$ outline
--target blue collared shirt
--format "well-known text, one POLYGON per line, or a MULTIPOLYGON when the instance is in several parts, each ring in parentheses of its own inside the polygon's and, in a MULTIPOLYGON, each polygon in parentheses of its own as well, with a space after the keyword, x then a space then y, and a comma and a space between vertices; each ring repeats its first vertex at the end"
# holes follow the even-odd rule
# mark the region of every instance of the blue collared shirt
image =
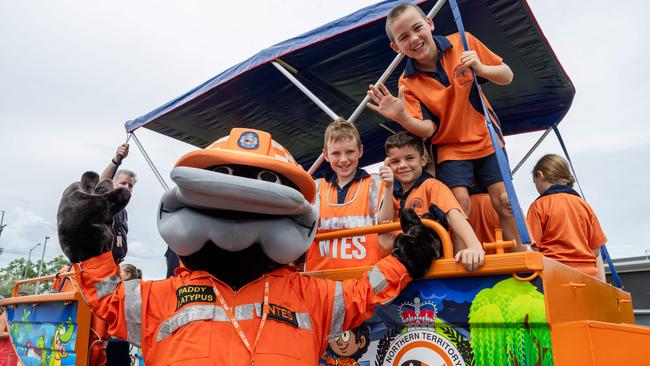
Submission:
POLYGON ((369 175, 366 171, 358 167, 352 180, 343 187, 338 186, 337 177, 336 173, 333 173, 327 181, 329 183, 336 187, 337 191, 337 204, 341 204, 345 203, 345 200, 350 187, 355 180, 359 180, 365 177, 368 177, 369 175))

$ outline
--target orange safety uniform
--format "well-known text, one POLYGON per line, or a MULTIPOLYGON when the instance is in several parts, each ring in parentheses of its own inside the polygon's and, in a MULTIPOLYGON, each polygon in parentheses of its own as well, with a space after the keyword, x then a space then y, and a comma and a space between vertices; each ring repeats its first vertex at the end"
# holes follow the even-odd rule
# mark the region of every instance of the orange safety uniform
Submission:
POLYGON ((490 243, 495 242, 495 229, 500 228, 500 223, 498 215, 494 209, 488 193, 478 193, 470 195, 471 205, 471 210, 468 216, 468 220, 474 231, 477 237, 481 243, 490 243))
POLYGON ((197 365, 250 365, 251 356, 215 295, 217 289, 231 309, 247 339, 254 340, 259 328, 265 281, 269 284, 269 312, 255 351, 255 363, 261 365, 317 365, 319 357, 326 351, 328 336, 341 334, 344 329, 352 329, 371 317, 376 305, 391 301, 411 279, 405 267, 392 255, 382 259, 360 280, 333 281, 309 277, 298 273, 290 267, 283 267, 267 274, 235 291, 205 271, 191 271, 184 268, 178 269, 174 277, 162 281, 120 280, 118 267, 114 263, 111 253, 108 252, 75 265, 76 277, 86 300, 94 312, 108 321, 110 334, 141 347, 145 362, 148 366, 165 365, 187 365, 193 362, 197 365))
MULTIPOLYGON (((399 80, 398 86, 404 87, 404 104, 406 113, 415 118, 432 121, 437 127, 431 139, 433 158, 439 163, 449 160, 471 160, 486 157, 494 152, 485 123, 485 118, 481 104, 478 90, 474 84, 471 70, 463 65, 460 60, 463 48, 459 34, 455 33, 446 37, 433 35, 433 39, 437 43, 438 53, 436 57, 437 72, 423 72, 416 69, 412 60, 408 59, 404 71, 399 80)), ((491 51, 470 33, 466 33, 471 50, 475 50, 484 65, 498 65, 502 63, 502 59, 491 51)), ((487 100, 484 99, 486 106, 490 112, 498 135, 501 135, 497 118, 487 100)), ((503 140, 499 143, 503 147, 503 140)))
POLYGON ((420 216, 428 212, 431 204, 435 204, 445 215, 452 209, 457 209, 465 216, 464 212, 451 191, 448 187, 425 172, 416 180, 411 188, 406 192, 395 192, 395 205, 396 209, 411 208, 420 216))
POLYGON ((602 230, 598 219, 590 206, 577 193, 567 186, 559 185, 553 185, 530 205, 527 216, 528 227, 536 241, 534 245, 546 256, 593 276, 597 274, 596 257, 592 251, 598 248, 608 240, 602 230))
MULTIPOLYGON (((327 181, 323 179, 316 180, 318 193, 315 205, 319 207, 320 212, 317 232, 322 233, 340 229, 357 228, 377 225, 377 214, 379 210, 384 190, 380 177, 376 174, 369 175, 361 170, 364 174, 351 182, 344 200, 340 203, 338 199, 337 185, 334 179, 327 181)), ((373 265, 381 259, 381 254, 376 233, 358 236, 319 241, 314 241, 307 253, 305 263, 305 271, 311 271, 373 265)))

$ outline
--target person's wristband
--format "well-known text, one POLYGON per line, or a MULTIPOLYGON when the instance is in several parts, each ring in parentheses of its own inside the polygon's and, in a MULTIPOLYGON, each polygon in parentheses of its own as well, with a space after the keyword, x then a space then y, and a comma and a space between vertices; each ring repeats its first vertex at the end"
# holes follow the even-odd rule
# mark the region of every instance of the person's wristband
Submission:
POLYGON ((114 158, 111 160, 114 165, 116 166, 120 166, 121 164, 121 162, 117 162, 114 158))

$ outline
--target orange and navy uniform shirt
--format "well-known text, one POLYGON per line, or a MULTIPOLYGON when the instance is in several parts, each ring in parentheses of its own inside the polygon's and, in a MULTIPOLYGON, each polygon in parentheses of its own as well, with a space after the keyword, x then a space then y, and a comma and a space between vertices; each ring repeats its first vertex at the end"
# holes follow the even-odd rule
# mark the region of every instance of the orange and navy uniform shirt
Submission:
MULTIPOLYGON (((438 49, 436 57, 437 72, 425 72, 417 70, 412 59, 407 59, 406 66, 397 84, 404 87, 404 101, 405 111, 412 117, 423 120, 431 120, 437 129, 431 137, 431 155, 436 163, 441 163, 447 160, 471 160, 485 157, 495 152, 494 151, 485 123, 485 118, 480 101, 480 93, 474 84, 471 70, 459 61, 463 50, 460 34, 456 33, 446 37, 433 35, 438 49)), ((475 51, 484 65, 500 65, 503 60, 469 33, 466 33, 470 48, 475 51)), ((503 140, 497 118, 488 101, 484 98, 499 139, 502 147, 503 140)))
MULTIPOLYGON (((358 169, 353 180, 343 187, 338 186, 335 173, 328 180, 320 179, 316 180, 318 191, 315 205, 319 207, 320 213, 317 232, 321 233, 335 230, 366 227, 377 224, 377 214, 381 206, 384 190, 380 177, 376 174, 369 175, 364 169, 358 169)), ((318 241, 313 242, 307 253, 305 261, 305 271, 312 271, 363 266, 371 266, 381 259, 381 254, 376 233, 358 236, 318 241)))
POLYGON ((297 273, 294 268, 286 266, 271 272, 235 291, 205 271, 191 271, 185 268, 177 269, 174 277, 158 281, 120 280, 119 269, 112 259, 112 253, 108 252, 74 265, 76 277, 83 295, 93 312, 108 322, 110 334, 140 347, 147 366, 168 365, 250 365, 251 356, 216 296, 216 288, 224 299, 249 342, 254 343, 260 325, 265 281, 269 284, 269 312, 255 351, 255 363, 262 365, 315 365, 328 346, 328 336, 336 336, 359 325, 373 315, 376 306, 394 299, 411 280, 405 267, 392 255, 382 258, 362 279, 335 281, 315 278, 297 273))
POLYGON ((553 185, 532 203, 527 214, 527 222, 532 235, 537 240, 534 244, 544 255, 594 276, 596 272, 596 257, 592 251, 605 243, 607 239, 603 232, 598 219, 590 206, 572 189, 565 185, 553 185))
POLYGON ((495 241, 495 229, 500 228, 500 221, 497 213, 494 209, 488 193, 480 192, 481 193, 470 194, 471 210, 468 216, 468 220, 474 231, 477 237, 481 243, 491 243, 495 241))
POLYGON ((406 192, 402 192, 400 186, 396 185, 394 192, 394 203, 396 210, 407 208, 413 208, 418 215, 421 216, 428 212, 431 204, 435 204, 445 215, 453 209, 457 209, 465 216, 464 212, 458 202, 449 188, 428 173, 424 172, 414 183, 412 187, 406 192))

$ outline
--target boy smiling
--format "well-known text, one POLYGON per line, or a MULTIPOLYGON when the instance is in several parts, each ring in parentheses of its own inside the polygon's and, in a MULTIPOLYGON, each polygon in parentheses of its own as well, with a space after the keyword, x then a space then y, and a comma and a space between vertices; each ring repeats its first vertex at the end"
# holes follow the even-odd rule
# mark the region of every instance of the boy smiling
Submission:
MULTIPOLYGON (((352 123, 339 118, 330 124, 325 131, 323 155, 335 173, 330 178, 316 180, 318 193, 315 204, 319 208, 320 216, 318 223, 318 233, 340 229, 365 227, 393 219, 392 195, 393 177, 391 169, 387 166, 380 167, 380 175, 375 174, 371 175, 359 167, 359 160, 363 154, 363 148, 358 131, 352 123)), ((379 241, 376 233, 358 236, 319 241, 315 241, 307 252, 305 262, 305 270, 310 271, 372 265, 392 250, 392 241, 386 240, 379 241)), ((387 238, 385 233, 381 239, 387 238)))
MULTIPOLYGON (((418 6, 411 4, 401 4, 391 10, 387 18, 386 29, 391 48, 396 52, 403 52, 407 57, 406 66, 400 78, 398 95, 394 98, 384 85, 371 85, 368 94, 376 104, 368 103, 368 107, 397 122, 408 131, 421 138, 429 139, 430 153, 436 165, 436 178, 449 187, 466 214, 471 210, 469 191, 475 179, 481 188, 487 189, 493 206, 497 213, 506 239, 516 238, 516 228, 513 215, 504 202, 505 188, 486 126, 480 99, 480 93, 473 80, 472 69, 481 81, 489 81, 503 86, 512 82, 512 71, 500 58, 469 33, 466 34, 471 51, 464 51, 459 33, 445 37, 433 35, 434 25, 418 6)), ((483 99, 495 123, 497 134, 501 137, 497 119, 489 103, 483 99)), ((503 148, 502 138, 498 147, 503 148)))
POLYGON ((484 252, 462 209, 449 189, 426 172, 422 171, 427 162, 424 152, 421 139, 405 131, 389 136, 385 143, 388 165, 393 170, 395 179, 401 184, 401 190, 395 190, 395 196, 399 209, 412 208, 420 216, 430 211, 436 211, 441 212, 452 231, 452 236, 456 262, 462 262, 467 271, 474 271, 482 265, 484 258, 484 252))

